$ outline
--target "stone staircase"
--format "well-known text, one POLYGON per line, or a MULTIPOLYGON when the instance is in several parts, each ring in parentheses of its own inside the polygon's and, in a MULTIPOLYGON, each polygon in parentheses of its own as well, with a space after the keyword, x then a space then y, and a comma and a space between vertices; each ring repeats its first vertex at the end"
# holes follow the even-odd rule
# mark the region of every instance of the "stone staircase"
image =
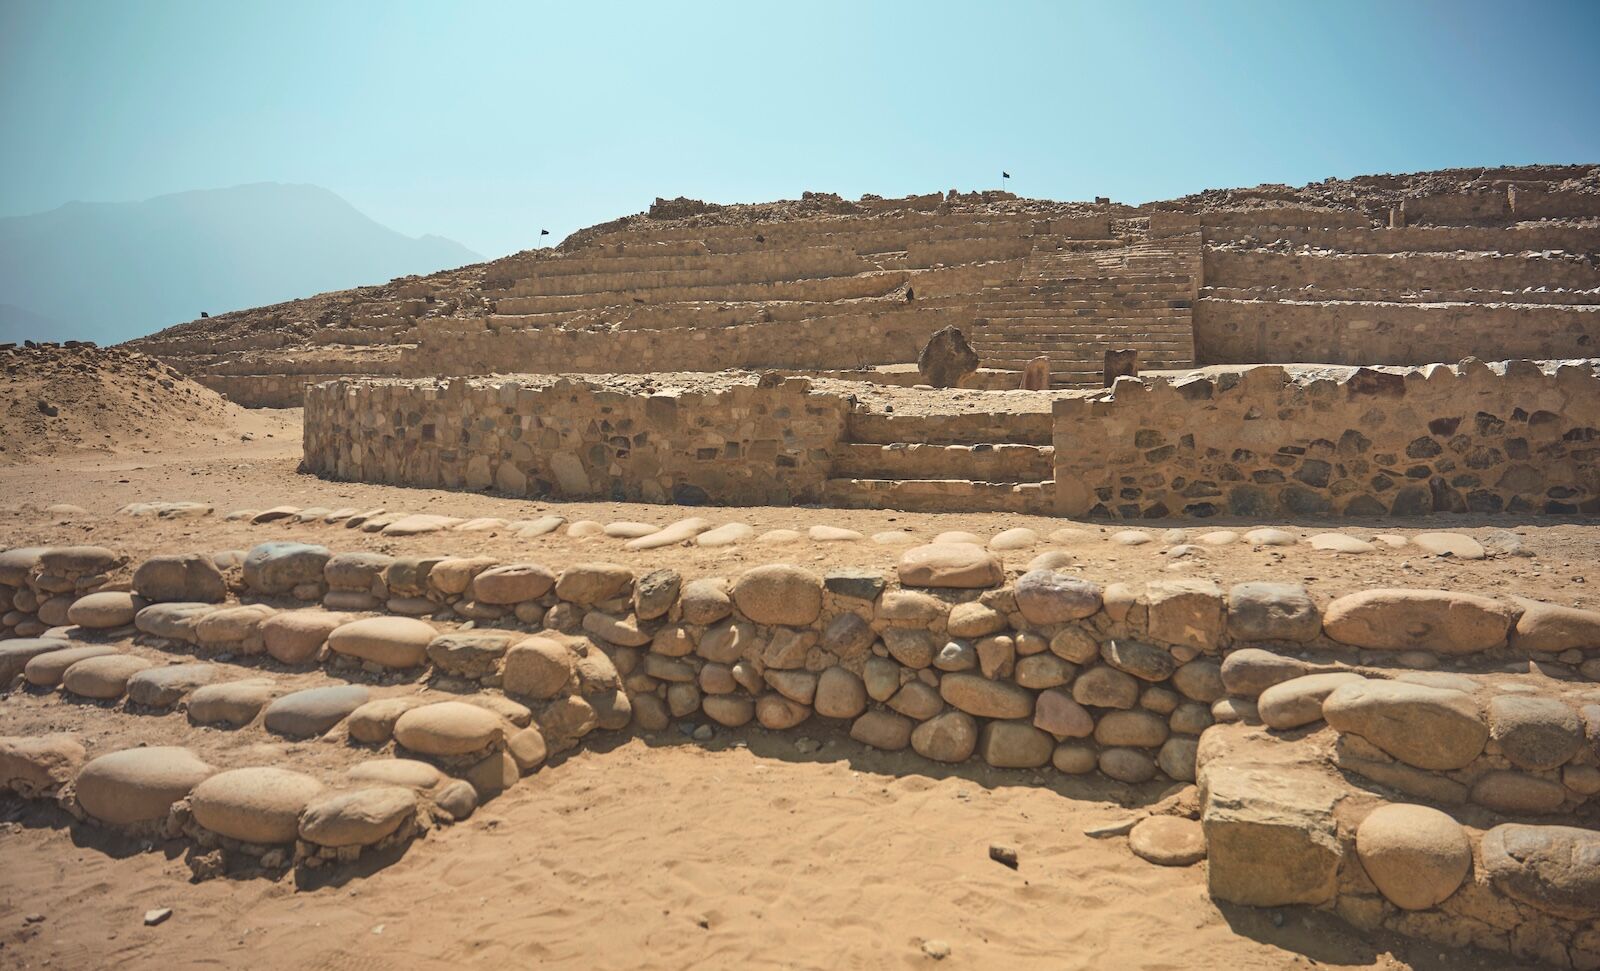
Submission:
POLYGON ((1138 348, 1141 369, 1178 369, 1194 366, 1192 307, 1198 282, 1199 236, 1192 234, 1136 243, 1120 249, 1070 249, 1034 253, 1027 270, 1017 282, 985 291, 981 312, 972 329, 971 340, 985 366, 1019 370, 1042 353, 1050 358, 1053 387, 1095 386, 1102 381, 1105 350, 1138 348))
POLYGON ((825 486, 824 502, 831 506, 854 508, 890 508, 911 511, 933 511, 951 508, 952 497, 961 497, 962 507, 978 511, 1048 513, 1053 499, 1054 453, 1050 412, 1026 413, 901 415, 859 411, 847 415, 845 438, 825 486))

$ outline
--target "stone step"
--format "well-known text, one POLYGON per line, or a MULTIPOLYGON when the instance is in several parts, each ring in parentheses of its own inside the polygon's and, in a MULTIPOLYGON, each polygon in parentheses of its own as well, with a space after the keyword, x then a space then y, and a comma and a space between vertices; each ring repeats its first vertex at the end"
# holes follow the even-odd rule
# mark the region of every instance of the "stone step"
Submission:
POLYGON ((917 415, 857 411, 847 414, 846 437, 849 442, 860 444, 889 445, 908 443, 940 445, 968 445, 984 443, 1047 446, 1053 443, 1053 419, 1050 412, 999 413, 972 413, 917 415))
POLYGON ((825 500, 829 505, 848 508, 893 509, 905 511, 940 511, 952 508, 952 501, 959 501, 961 509, 984 511, 1046 514, 1053 510, 1054 481, 999 483, 953 479, 884 479, 832 478, 825 485, 825 500))
POLYGON ((1054 447, 1013 444, 933 445, 918 442, 902 442, 885 445, 866 443, 847 443, 835 456, 832 468, 833 476, 870 479, 912 478, 967 479, 995 482, 1039 481, 1053 477, 1054 447))

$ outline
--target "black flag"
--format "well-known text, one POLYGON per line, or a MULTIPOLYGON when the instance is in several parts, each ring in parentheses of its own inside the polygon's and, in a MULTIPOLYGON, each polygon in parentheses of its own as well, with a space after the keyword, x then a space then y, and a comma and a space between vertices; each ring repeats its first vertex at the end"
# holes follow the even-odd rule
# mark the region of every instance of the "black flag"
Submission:
POLYGON ((540 229, 540 236, 545 236, 549 235, 549 231, 546 229, 540 229))
POLYGON ((1002 171, 1003 178, 1007 179, 1011 178, 1010 172, 1002 171))

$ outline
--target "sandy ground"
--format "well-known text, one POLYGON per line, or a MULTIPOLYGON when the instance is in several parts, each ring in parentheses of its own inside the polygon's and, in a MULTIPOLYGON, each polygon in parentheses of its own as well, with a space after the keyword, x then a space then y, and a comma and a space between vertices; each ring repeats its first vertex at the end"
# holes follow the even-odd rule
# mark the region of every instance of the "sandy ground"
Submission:
POLYGON ((269 540, 295 539, 327 545, 335 551, 373 549, 397 555, 482 553, 511 561, 537 561, 557 569, 573 562, 601 560, 679 569, 688 577, 732 574, 761 563, 788 561, 822 570, 836 566, 893 567, 900 550, 866 541, 767 545, 751 540, 724 549, 682 545, 633 554, 612 537, 572 538, 561 532, 520 540, 506 530, 387 538, 327 524, 224 522, 226 512, 282 505, 340 507, 524 520, 552 513, 574 520, 641 521, 663 525, 691 515, 716 523, 745 522, 759 532, 823 524, 851 528, 867 534, 903 528, 925 541, 949 529, 988 537, 1010 527, 1029 526, 1044 535, 1066 526, 1088 531, 1078 541, 1004 553, 1007 566, 1020 567, 1044 549, 1064 548, 1077 559, 1085 576, 1104 582, 1193 575, 1226 584, 1259 579, 1300 580, 1317 596, 1328 597, 1379 584, 1517 594, 1577 606, 1600 607, 1600 526, 1593 518, 1448 516, 1365 522, 1260 522, 1225 518, 1120 524, 1001 513, 917 513, 789 507, 683 507, 605 502, 560 503, 473 493, 325 481, 299 472, 298 412, 249 412, 264 428, 253 440, 224 447, 177 442, 144 455, 71 454, 20 466, 0 466, 0 547, 96 542, 140 558, 154 553, 244 548, 269 540), (1492 551, 1489 559, 1469 561, 1429 556, 1410 546, 1350 556, 1315 550, 1306 544, 1255 549, 1243 543, 1212 548, 1193 541, 1212 530, 1246 531, 1257 526, 1278 526, 1302 538, 1333 530, 1360 537, 1445 530, 1473 535, 1492 551), (194 499, 215 505, 216 515, 194 520, 163 521, 114 515, 127 502, 194 499), (1110 539, 1129 526, 1149 532, 1157 541, 1133 548, 1110 539), (1182 529, 1194 554, 1174 560, 1163 533, 1182 529), (43 510, 54 503, 74 503, 86 512, 54 517, 43 510), (1520 546, 1520 556, 1502 552, 1508 544, 1520 546))
MULTIPOLYGON (((0 968, 229 968, 364 969, 533 966, 569 968, 1234 968, 1497 969, 1517 966, 1501 956, 1454 953, 1396 938, 1359 935, 1329 915, 1292 908, 1266 912, 1218 907, 1204 892, 1204 868, 1161 869, 1134 858, 1121 838, 1093 840, 1082 833, 1160 795, 1107 782, 969 766, 941 769, 909 754, 878 754, 821 725, 808 730, 824 747, 805 756, 794 745, 803 732, 723 731, 701 744, 672 729, 657 738, 615 737, 536 773, 463 824, 431 835, 384 868, 364 863, 304 885, 255 877, 190 884, 179 845, 138 847, 34 804, 0 802, 0 968), (987 859, 991 842, 1017 846, 1023 864, 1014 872, 987 859), (166 924, 143 927, 144 910, 173 907, 166 924)), ((227 446, 147 441, 148 455, 70 454, 0 470, 0 546, 93 541, 131 554, 235 548, 282 537, 401 553, 480 551, 559 566, 594 559, 678 567, 692 576, 730 572, 784 558, 816 567, 893 564, 897 551, 867 542, 667 549, 628 555, 619 540, 448 533, 394 540, 332 526, 224 523, 220 512, 285 503, 527 518, 553 511, 572 519, 669 521, 690 514, 767 529, 827 523, 871 532, 903 527, 925 537, 956 528, 987 535, 1022 524, 1047 532, 1070 523, 1041 517, 771 508, 694 510, 608 503, 558 504, 472 494, 327 482, 297 473, 296 414, 256 414, 285 433, 227 446), (219 516, 177 522, 117 517, 113 510, 131 501, 184 499, 215 503, 219 516), (65 501, 87 512, 51 517, 43 508, 65 501)), ((1600 607, 1595 523, 1454 519, 1339 526, 1353 535, 1448 528, 1502 543, 1509 529, 1527 553, 1464 563, 1401 549, 1344 557, 1308 548, 1212 547, 1181 561, 1180 576, 1301 579, 1323 597, 1377 582, 1522 594, 1600 607)), ((179 716, 143 716, 15 694, 0 704, 0 733, 76 727, 101 746, 183 739, 231 760, 292 756, 329 773, 365 754, 320 743, 281 744, 255 729, 203 738, 179 716)), ((1174 563, 1162 542, 1126 548, 1108 540, 1120 525, 1088 524, 1091 535, 1070 547, 1087 575, 1103 580, 1156 578, 1174 563)), ((1145 525, 1154 533, 1285 524, 1208 522, 1145 525)), ((1286 524, 1299 535, 1326 531, 1326 524, 1286 524)), ((1007 554, 1014 565, 1039 551, 1007 554)))
POLYGON ((833 738, 815 755, 799 756, 788 738, 757 731, 726 734, 712 741, 626 739, 546 768, 454 828, 438 832, 383 869, 344 869, 332 881, 297 887, 292 880, 225 879, 192 885, 174 846, 140 852, 85 828, 66 830, 55 813, 10 805, 0 835, 0 966, 24 968, 286 968, 355 971, 385 968, 886 968, 890 967, 1228 969, 1336 968, 1497 970, 1517 966, 1501 956, 1447 952, 1395 938, 1364 938, 1326 914, 1296 908, 1262 911, 1218 907, 1205 893, 1203 868, 1166 869, 1138 861, 1119 838, 1092 840, 1082 830, 1123 817, 1110 783, 1072 780, 1037 786, 1030 774, 987 770, 928 776, 928 764, 833 738), (1021 862, 1017 872, 988 860, 991 842, 1016 846, 1021 862), (154 929, 141 925, 144 910, 171 906, 174 917, 154 929), (950 950, 937 963, 923 948, 950 950))

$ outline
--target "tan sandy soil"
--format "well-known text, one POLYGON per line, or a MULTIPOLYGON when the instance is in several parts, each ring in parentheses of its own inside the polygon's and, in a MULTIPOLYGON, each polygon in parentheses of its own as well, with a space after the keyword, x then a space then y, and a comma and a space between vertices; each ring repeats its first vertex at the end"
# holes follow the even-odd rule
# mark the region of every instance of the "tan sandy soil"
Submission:
POLYGON ((489 554, 508 561, 533 560, 558 569, 573 562, 600 560, 679 569, 689 576, 727 575, 764 562, 791 561, 820 570, 846 564, 891 569, 900 549, 870 542, 762 544, 753 539, 725 549, 683 546, 630 554, 617 538, 571 538, 562 531, 532 539, 519 539, 506 530, 389 538, 332 525, 224 522, 226 512, 282 505, 340 507, 524 520, 552 513, 576 520, 670 522, 691 515, 717 523, 742 521, 761 531, 825 524, 851 528, 866 534, 906 528, 925 541, 946 530, 966 530, 987 538, 1009 527, 1029 526, 1043 535, 1064 527, 1081 527, 1091 535, 1066 547, 1053 544, 1003 554, 1008 565, 1018 569, 1043 550, 1062 547, 1077 557, 1084 575, 1105 582, 1181 576, 1212 578, 1223 584, 1260 579, 1299 580, 1317 596, 1330 597, 1373 585, 1443 588, 1529 596, 1577 606, 1600 607, 1600 524, 1589 518, 1449 516, 1402 520, 1281 523, 1214 519, 1127 523, 1077 523, 1055 518, 1002 513, 917 513, 789 507, 689 507, 603 502, 560 503, 465 492, 334 482, 299 473, 298 411, 278 413, 296 419, 280 436, 230 444, 227 448, 176 443, 145 456, 66 456, 22 466, 0 467, 0 547, 97 542, 139 558, 156 553, 244 548, 269 540, 293 539, 324 544, 335 550, 373 549, 396 554, 489 554), (1350 556, 1315 550, 1303 542, 1291 547, 1205 546, 1194 542, 1204 532, 1226 529, 1242 533, 1257 526, 1279 526, 1303 538, 1332 530, 1362 537, 1444 530, 1475 536, 1492 552, 1480 562, 1432 557, 1410 546, 1350 556), (127 502, 194 499, 216 505, 215 516, 170 522, 114 515, 127 502), (1167 528, 1180 528, 1197 551, 1175 561, 1162 539, 1167 528), (1129 527, 1147 531, 1157 542, 1131 548, 1110 541, 1112 535, 1129 527), (42 510, 54 503, 76 503, 86 514, 48 517, 42 510), (1513 536, 1526 556, 1497 553, 1513 536))
POLYGON ((243 435, 258 438, 284 434, 290 423, 281 412, 248 411, 190 380, 154 358, 117 348, 47 346, 0 350, 0 464, 79 453, 134 454, 157 451, 179 445, 218 445, 238 442, 243 435))
POLYGON ((292 880, 224 879, 193 885, 171 846, 144 852, 85 828, 68 832, 45 810, 11 811, 2 834, 6 864, 0 874, 0 966, 78 968, 445 969, 454 967, 653 968, 854 968, 1227 969, 1341 968, 1485 971, 1515 967, 1502 956, 1450 953, 1388 937, 1364 939, 1328 915, 1291 907, 1276 911, 1220 910, 1205 893, 1203 868, 1163 869, 1133 858, 1122 839, 1091 840, 1082 830, 1124 817, 1111 784, 1068 780, 1041 786, 1027 773, 980 770, 930 776, 928 763, 832 738, 815 756, 797 756, 791 738, 756 732, 726 734, 703 746, 680 738, 622 741, 608 751, 588 751, 530 777, 460 826, 437 832, 385 869, 347 868, 297 890, 292 880), (994 841, 1018 848, 1021 867, 1015 872, 987 859, 994 841), (144 910, 171 906, 174 917, 156 928, 142 926, 144 910), (923 942, 943 942, 950 956, 938 964, 923 952, 923 942))
MULTIPOLYGON (((303 886, 256 877, 191 884, 177 844, 145 850, 34 804, 0 803, 0 967, 352 969, 538 966, 568 968, 1232 968, 1494 969, 1515 967, 1502 956, 1453 953, 1396 938, 1361 936, 1325 913, 1219 908, 1204 892, 1204 868, 1160 869, 1130 855, 1124 839, 1091 840, 1082 833, 1160 795, 1107 782, 972 766, 942 769, 910 754, 876 753, 821 725, 779 735, 751 728, 692 743, 674 728, 653 739, 616 736, 530 777, 466 822, 414 844, 393 865, 357 864, 303 886), (987 859, 990 842, 1016 845, 1023 864, 1016 873, 987 859), (173 919, 153 929, 141 925, 145 909, 173 907, 173 919), (802 756, 794 742, 808 731, 824 747, 802 756), (937 965, 922 944, 941 941, 950 955, 937 965)), ((678 567, 691 575, 735 572, 751 564, 788 558, 820 570, 843 563, 891 567, 898 552, 867 542, 710 550, 691 546, 628 554, 619 540, 448 533, 397 540, 333 526, 224 523, 221 512, 279 504, 370 507, 524 519, 553 511, 572 519, 670 521, 689 514, 769 528, 831 524, 859 529, 970 530, 986 536, 1022 524, 1047 532, 1068 523, 1043 517, 768 508, 696 509, 605 503, 560 504, 463 493, 327 482, 297 473, 298 441, 294 434, 219 447, 172 442, 144 457, 72 455, 0 470, 0 545, 98 542, 139 557, 156 552, 234 548, 283 537, 397 552, 479 552, 559 566, 593 558, 678 567), (128 519, 113 512, 132 500, 211 501, 219 515, 197 520, 128 519), (41 510, 64 501, 88 511, 53 518, 41 510)), ((1599 578, 1595 523, 1453 519, 1338 527, 1355 535, 1451 528, 1485 539, 1509 528, 1530 554, 1459 563, 1404 549, 1341 557, 1300 545, 1284 549, 1205 548, 1179 576, 1301 579, 1322 597, 1381 582, 1524 594, 1593 607, 1600 603, 1588 578, 1599 578)), ((80 729, 96 750, 182 739, 226 763, 285 755, 326 775, 367 754, 338 744, 277 742, 256 727, 235 733, 191 729, 181 715, 143 716, 18 694, 0 703, 0 733, 80 729)), ((1157 578, 1172 561, 1162 543, 1123 548, 1106 538, 1122 525, 1087 524, 1094 536, 1071 547, 1086 574, 1103 580, 1157 578)), ((1147 524, 1156 536, 1169 524, 1197 533, 1258 523, 1147 524)), ((1301 536, 1327 530, 1326 523, 1290 525, 1301 536)), ((294 676, 308 685, 329 680, 321 673, 294 676)), ((1038 551, 1007 553, 1014 566, 1038 551)))

